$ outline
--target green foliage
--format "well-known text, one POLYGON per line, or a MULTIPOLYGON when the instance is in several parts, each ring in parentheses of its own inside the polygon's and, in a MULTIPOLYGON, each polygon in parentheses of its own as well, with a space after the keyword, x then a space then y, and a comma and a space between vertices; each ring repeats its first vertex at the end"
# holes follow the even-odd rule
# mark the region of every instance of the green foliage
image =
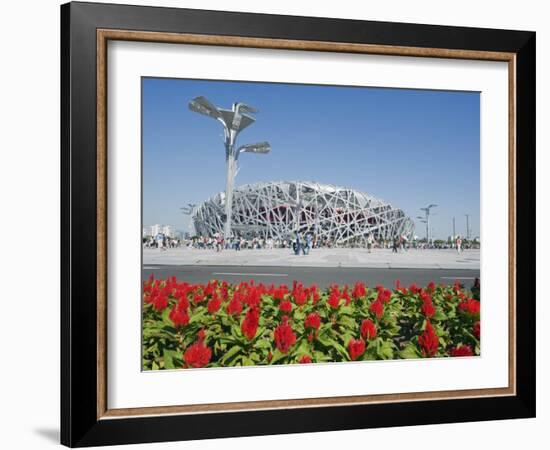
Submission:
POLYGON ((144 370, 173 370, 187 367, 185 352, 198 343, 208 349, 207 367, 220 367, 291 364, 302 362, 326 362, 382 360, 453 356, 453 348, 468 346, 476 356, 480 354, 480 344, 474 329, 479 316, 465 313, 458 307, 464 299, 473 297, 473 293, 457 286, 432 286, 423 290, 415 287, 395 289, 387 292, 387 298, 376 289, 367 289, 355 299, 350 288, 336 287, 340 301, 330 304, 331 290, 321 291, 305 288, 307 295, 300 300, 299 292, 253 284, 229 285, 214 281, 204 285, 191 285, 171 280, 151 280, 145 283, 142 313, 142 366, 144 370), (422 346, 426 339, 428 321, 435 335, 431 345, 435 345, 435 352, 427 352, 422 346), (289 339, 288 348, 279 346, 275 331, 284 325, 290 327, 290 333, 280 333, 279 339, 289 339), (370 321, 376 328, 375 336, 368 335, 361 329, 364 321, 370 321), (364 342, 364 351, 357 356, 350 349, 350 342, 364 342), (422 308, 427 294, 433 305, 433 311, 428 318, 422 308), (188 318, 180 323, 171 316, 180 306, 188 318), (257 323, 247 324, 245 316, 252 309, 258 311, 257 323), (283 313, 279 307, 282 301, 289 301, 293 304, 291 313, 283 313), (309 315, 318 316, 318 328, 306 325, 309 315), (230 302, 237 296, 241 304, 240 310, 231 311, 230 302), (383 312, 378 316, 371 307, 376 302, 383 302, 383 312), (215 296, 222 301, 216 309, 209 303, 215 296))

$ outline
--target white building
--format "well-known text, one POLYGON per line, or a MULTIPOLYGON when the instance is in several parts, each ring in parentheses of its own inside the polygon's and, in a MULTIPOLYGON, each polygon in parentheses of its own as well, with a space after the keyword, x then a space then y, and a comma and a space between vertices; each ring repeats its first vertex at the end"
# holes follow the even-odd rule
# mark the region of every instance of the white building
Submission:
POLYGON ((174 226, 171 225, 155 224, 151 226, 144 226, 142 232, 144 237, 150 236, 155 237, 159 234, 163 234, 167 237, 172 238, 176 237, 176 231, 174 226))
POLYGON ((162 233, 166 236, 170 238, 174 238, 175 236, 175 231, 173 226, 169 225, 164 225, 162 228, 162 233))
POLYGON ((151 236, 155 237, 157 235, 162 233, 162 227, 164 227, 160 224, 156 224, 151 226, 151 236))

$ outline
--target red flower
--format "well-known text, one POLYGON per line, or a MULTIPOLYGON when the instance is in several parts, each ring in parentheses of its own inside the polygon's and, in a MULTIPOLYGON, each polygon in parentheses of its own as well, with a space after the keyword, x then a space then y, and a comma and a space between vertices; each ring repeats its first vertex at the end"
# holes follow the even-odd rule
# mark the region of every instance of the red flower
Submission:
POLYGON ((197 304, 206 300, 206 296, 202 294, 198 293, 197 292, 194 296, 193 301, 197 304))
POLYGON ((280 312, 285 313, 291 313, 292 311, 292 304, 289 300, 285 300, 280 303, 279 308, 280 312))
POLYGON ((480 337, 480 321, 478 321, 474 323, 473 328, 473 333, 479 341, 480 337))
POLYGON ((287 286, 285 285, 281 285, 276 289, 274 290, 273 295, 275 299, 280 301, 283 300, 288 291, 287 286))
POLYGON ((309 355, 305 355, 301 357, 298 362, 301 364, 307 364, 312 363, 312 359, 309 355))
POLYGON ((243 306, 242 302, 239 299, 239 297, 236 292, 232 299, 229 303, 226 308, 227 314, 232 315, 238 315, 242 312, 243 306))
POLYGON ((185 366, 188 367, 198 368, 203 367, 209 363, 212 353, 210 348, 206 346, 202 340, 200 340, 188 347, 184 354, 183 358, 185 362, 185 366))
POLYGON ((293 331, 291 326, 287 323, 289 319, 285 316, 283 319, 283 323, 276 328, 274 332, 274 336, 276 347, 283 353, 287 353, 292 346, 296 343, 296 336, 293 331))
POLYGON ((414 283, 409 286, 409 289, 413 295, 419 293, 421 289, 414 283))
POLYGON ((349 343, 348 345, 348 349, 350 356, 352 360, 355 360, 361 356, 365 351, 365 342, 361 339, 356 340, 352 338, 349 343))
POLYGON ((456 357, 473 356, 473 351, 471 347, 467 345, 460 345, 455 348, 451 349, 450 353, 452 357, 456 357))
POLYGON ((257 332, 258 328, 259 320, 259 310, 255 309, 249 309, 246 314, 241 325, 241 330, 243 334, 248 340, 252 340, 255 336, 257 332))
POLYGON ((386 303, 390 301, 391 295, 391 291, 388 289, 379 289, 378 292, 377 301, 379 301, 383 303, 386 303))
POLYGON ((421 291, 420 295, 423 302, 423 304, 421 308, 422 313, 427 317, 425 318, 430 318, 434 316, 435 314, 435 308, 433 304, 431 296, 426 292, 425 291, 421 291))
POLYGON ((431 321, 427 321, 425 331, 418 337, 418 342, 421 348, 424 357, 433 357, 437 352, 439 344, 439 339, 432 326, 430 322, 431 321))
POLYGON ((318 313, 311 313, 304 319, 304 325, 305 329, 309 331, 307 338, 309 342, 312 342, 317 336, 321 323, 321 319, 318 313))
POLYGON ((295 280, 293 286, 292 296, 294 297, 295 303, 299 306, 300 306, 304 305, 307 301, 308 291, 304 288, 302 284, 298 284, 295 280))
POLYGON ((369 319, 366 319, 362 321, 361 328, 361 336, 366 339, 369 340, 374 339, 377 335, 377 329, 375 324, 369 319))
POLYGON ((352 297, 357 300, 366 296, 366 288, 364 283, 360 282, 356 282, 354 288, 352 292, 352 297))
POLYGON ((168 296, 161 292, 156 295, 152 295, 150 298, 150 302, 154 307, 157 311, 163 311, 168 305, 168 296))
POLYGON ((461 290, 462 287, 459 281, 457 279, 454 283, 453 288, 455 292, 456 293, 458 294, 461 290))
POLYGON ((187 309, 190 305, 188 298, 186 293, 181 291, 176 291, 176 298, 178 298, 178 303, 179 307, 183 309, 187 309))
POLYGON ((297 291, 294 295, 294 298, 297 305, 300 306, 304 305, 307 301, 308 294, 306 290, 299 290, 301 291, 297 291))
POLYGON ((331 307, 332 309, 336 309, 339 307, 340 301, 340 296, 338 291, 336 290, 337 291, 332 291, 327 302, 331 307))
POLYGON ((305 318, 304 323, 305 328, 314 329, 318 330, 320 328, 321 320, 321 319, 318 313, 311 313, 305 318))
POLYGON ((434 316, 435 314, 435 308, 432 302, 431 301, 429 302, 424 302, 421 308, 422 313, 423 313, 426 318, 430 318, 434 316))
POLYGON ((243 302, 247 304, 250 308, 256 308, 260 306, 261 301, 261 297, 263 289, 263 286, 252 286, 247 290, 246 290, 244 295, 243 302))
POLYGON ((432 302, 432 298, 431 297, 426 291, 422 290, 420 290, 420 299, 424 302, 432 302))
POLYGON ((384 307, 382 302, 378 300, 372 302, 369 308, 369 311, 374 314, 377 318, 379 321, 382 316, 384 312, 384 307))
POLYGON ((315 305, 318 301, 320 297, 318 290, 317 285, 313 284, 314 285, 311 285, 308 291, 308 295, 311 297, 313 305, 315 305))
POLYGON ((169 314, 169 318, 173 323, 176 328, 187 325, 189 322, 189 316, 187 308, 182 308, 179 303, 173 307, 169 314))
POLYGON ((434 282, 432 281, 431 280, 428 284, 426 289, 431 292, 435 291, 436 286, 434 282))
POLYGON ((221 299, 218 295, 214 294, 212 298, 208 303, 207 307, 210 314, 214 314, 215 313, 220 309, 221 305, 221 299))
POLYGON ((461 311, 468 315, 473 316, 479 316, 480 312, 480 302, 476 300, 472 299, 468 299, 461 301, 461 302, 458 307, 460 311, 461 311))
POLYGON ((342 293, 342 297, 345 301, 346 305, 350 305, 349 304, 351 301, 351 299, 348 292, 348 288, 347 284, 344 288, 342 293))

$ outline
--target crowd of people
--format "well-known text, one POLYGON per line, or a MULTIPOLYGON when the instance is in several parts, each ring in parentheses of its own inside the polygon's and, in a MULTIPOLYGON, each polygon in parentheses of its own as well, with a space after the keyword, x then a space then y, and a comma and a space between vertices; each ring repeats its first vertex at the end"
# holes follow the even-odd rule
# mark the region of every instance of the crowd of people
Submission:
POLYGON ((337 244, 329 239, 316 237, 312 232, 297 232, 285 239, 278 239, 259 237, 247 238, 237 236, 227 239, 220 233, 213 236, 197 236, 187 239, 172 238, 162 234, 152 237, 143 238, 143 248, 164 250, 183 247, 204 250, 214 250, 218 252, 225 250, 232 250, 239 251, 243 250, 282 249, 290 249, 297 255, 301 254, 308 255, 312 249, 325 248, 365 248, 370 252, 374 249, 391 249, 393 253, 405 252, 411 249, 455 249, 459 252, 469 248, 474 248, 473 244, 469 241, 464 240, 459 236, 451 242, 437 240, 429 243, 425 241, 410 241, 404 236, 397 236, 393 239, 376 239, 372 234, 360 239, 352 240, 337 244))
POLYGON ((156 236, 143 238, 143 247, 151 249, 155 248, 161 250, 161 251, 166 250, 169 248, 178 248, 182 246, 182 242, 180 239, 167 236, 164 234, 159 234, 156 236))

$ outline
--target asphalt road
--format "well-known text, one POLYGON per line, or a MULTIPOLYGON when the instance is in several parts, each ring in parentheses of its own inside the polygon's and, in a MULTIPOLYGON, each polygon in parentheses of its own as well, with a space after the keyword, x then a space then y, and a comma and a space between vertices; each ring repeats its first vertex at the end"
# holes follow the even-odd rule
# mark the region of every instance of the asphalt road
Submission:
POLYGON ((381 284, 389 287, 393 285, 398 278, 404 286, 413 283, 420 285, 425 285, 431 281, 438 283, 450 284, 457 280, 469 287, 473 282, 475 277, 479 277, 480 270, 458 269, 399 269, 377 268, 298 267, 224 266, 178 265, 150 265, 143 266, 143 276, 145 280, 150 274, 154 274, 155 278, 164 278, 175 275, 179 281, 185 281, 191 283, 205 283, 212 279, 225 280, 232 283, 253 279, 264 284, 283 284, 292 285, 293 280, 297 280, 307 285, 314 283, 323 288, 333 283, 344 284, 352 284, 358 281, 362 281, 371 286, 381 284))

